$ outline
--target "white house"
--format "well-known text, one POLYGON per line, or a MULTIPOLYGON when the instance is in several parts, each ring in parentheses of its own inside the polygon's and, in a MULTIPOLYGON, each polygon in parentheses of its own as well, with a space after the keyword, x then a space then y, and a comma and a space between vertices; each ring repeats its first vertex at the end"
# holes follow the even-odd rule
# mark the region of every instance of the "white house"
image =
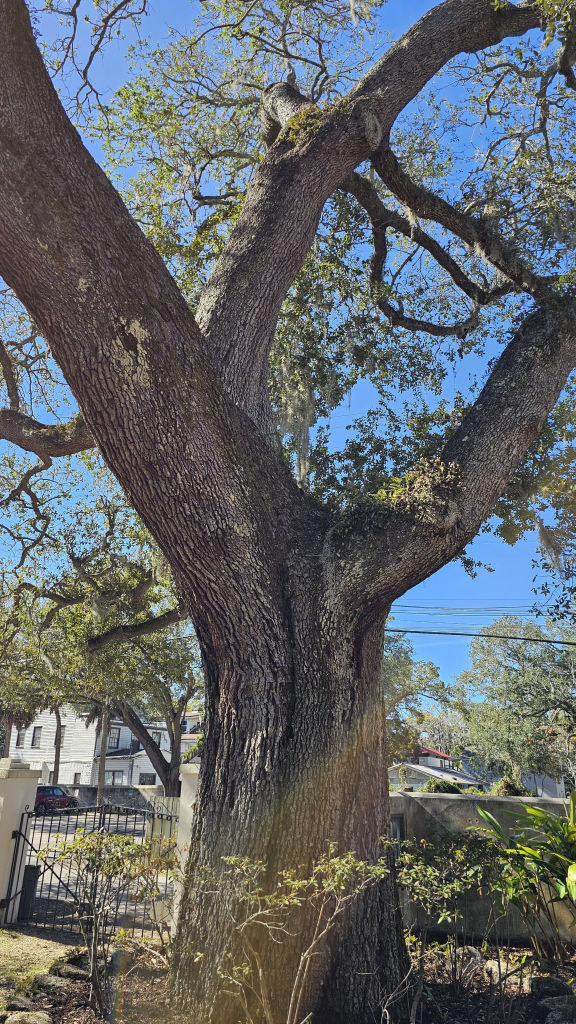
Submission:
MULTIPOLYGON (((455 783, 465 791, 469 786, 488 789, 492 781, 496 781, 497 777, 486 780, 480 779, 468 769, 469 758, 464 757, 459 759, 433 748, 422 746, 418 760, 418 764, 403 762, 391 766, 388 770, 389 781, 393 788, 408 786, 417 791, 430 779, 439 779, 455 783), (463 767, 459 766, 463 761, 463 767)), ((563 780, 555 780, 547 776, 526 777, 522 779, 528 791, 533 790, 536 796, 545 796, 564 799, 566 794, 563 780)))
POLYGON ((418 765, 406 762, 402 762, 391 766, 388 770, 388 774, 391 785, 396 789, 400 786, 407 786, 416 791, 422 788, 427 781, 431 779, 451 782, 465 789, 469 787, 482 787, 482 781, 476 777, 455 769, 445 769, 437 768, 426 765, 418 765))
MULTIPOLYGON (((82 785, 96 785, 101 748, 101 738, 97 733, 96 722, 86 726, 87 715, 75 711, 71 706, 61 708, 62 731, 59 782, 72 787, 82 785)), ((160 781, 146 753, 137 739, 123 722, 115 720, 111 725, 107 743, 105 785, 157 785, 160 781)), ((35 719, 30 727, 17 731, 13 729, 8 757, 30 763, 31 767, 42 770, 42 782, 49 783, 53 775, 56 731, 56 715, 44 710, 35 719)), ((190 708, 185 714, 186 730, 182 738, 181 750, 184 754, 196 741, 201 712, 190 708)), ((161 722, 146 723, 149 731, 169 758, 169 742, 166 724, 161 722)))

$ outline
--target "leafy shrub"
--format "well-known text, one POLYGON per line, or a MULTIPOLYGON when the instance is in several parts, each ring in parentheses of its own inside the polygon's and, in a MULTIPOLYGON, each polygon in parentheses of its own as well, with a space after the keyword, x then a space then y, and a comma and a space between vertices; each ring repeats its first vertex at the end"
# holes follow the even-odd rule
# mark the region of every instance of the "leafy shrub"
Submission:
POLYGON ((430 778, 421 788, 419 792, 434 793, 461 794, 462 791, 458 785, 448 780, 430 778))
POLYGON ((79 828, 72 837, 57 833, 51 846, 39 851, 38 857, 48 864, 66 864, 77 875, 77 890, 74 907, 88 952, 91 993, 91 998, 103 1018, 111 1006, 107 972, 111 937, 108 920, 122 895, 128 892, 133 899, 151 899, 159 895, 158 877, 161 872, 175 873, 177 866, 176 840, 156 837, 138 843, 131 835, 120 835, 102 830, 89 832, 79 828), (101 975, 100 964, 104 964, 104 976, 101 975))
MULTIPOLYGON (((263 938, 276 943, 293 934, 293 913, 304 906, 313 924, 313 932, 308 941, 303 940, 303 947, 294 977, 286 1024, 304 1024, 300 1009, 311 972, 318 957, 325 952, 330 934, 338 923, 345 909, 367 889, 389 874, 386 851, 389 841, 382 841, 385 852, 375 865, 360 860, 351 852, 337 858, 335 845, 329 844, 327 853, 318 859, 307 874, 294 870, 279 872, 272 892, 266 884, 266 865, 262 862, 240 857, 223 857, 226 868, 222 876, 207 871, 206 880, 210 892, 216 887, 223 888, 235 909, 233 918, 236 931, 240 939, 240 952, 229 952, 219 970, 220 977, 228 987, 224 991, 233 996, 240 1005, 246 1024, 252 1024, 250 1004, 254 997, 262 1009, 263 1019, 269 1024, 273 1019, 269 1000, 271 988, 258 950, 263 938)), ((203 954, 198 952, 197 963, 203 959, 203 954)))
POLYGON ((497 796, 530 796, 528 791, 521 781, 514 780, 509 777, 504 776, 491 787, 490 794, 497 796))
POLYGON ((559 960, 563 960, 564 950, 555 913, 555 905, 561 902, 569 911, 573 919, 572 927, 576 926, 576 792, 571 793, 568 815, 557 815, 539 807, 523 806, 525 814, 516 819, 515 825, 523 829, 508 836, 497 820, 486 810, 478 808, 479 815, 492 827, 481 831, 500 847, 502 859, 507 863, 506 884, 502 892, 502 911, 509 904, 515 905, 522 915, 529 931, 534 948, 540 956, 551 955, 559 960))

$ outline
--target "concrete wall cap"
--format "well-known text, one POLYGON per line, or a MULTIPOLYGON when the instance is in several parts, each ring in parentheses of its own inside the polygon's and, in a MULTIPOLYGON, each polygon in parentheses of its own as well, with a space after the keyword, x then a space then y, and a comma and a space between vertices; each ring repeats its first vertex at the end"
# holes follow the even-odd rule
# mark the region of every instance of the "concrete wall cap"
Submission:
POLYGON ((190 775, 199 774, 200 768, 200 764, 192 763, 186 763, 181 765, 181 774, 190 775))
POLYGON ((563 806, 568 802, 564 798, 516 796, 499 796, 487 794, 468 794, 464 792, 460 794, 446 793, 429 793, 417 791, 390 792, 390 800, 396 800, 407 798, 421 800, 436 800, 459 801, 466 800, 480 802, 504 802, 515 801, 528 804, 539 805, 548 803, 563 806))
POLYGON ((22 779, 31 779, 29 778, 39 779, 42 774, 41 770, 35 769, 31 769, 29 763, 6 757, 8 758, 0 758, 0 779, 11 779, 15 778, 22 779))

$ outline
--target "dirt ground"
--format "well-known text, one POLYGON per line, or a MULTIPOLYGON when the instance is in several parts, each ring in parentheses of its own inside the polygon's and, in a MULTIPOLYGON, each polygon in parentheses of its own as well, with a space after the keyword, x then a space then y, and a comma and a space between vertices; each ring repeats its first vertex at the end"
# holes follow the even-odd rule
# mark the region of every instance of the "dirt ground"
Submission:
MULTIPOLYGON (((499 951, 495 949, 472 950, 476 955, 469 964, 465 950, 457 969, 447 947, 432 943, 426 954, 424 986, 416 1018, 417 1024, 535 1024, 547 1015, 538 1004, 542 996, 535 993, 531 979, 568 985, 576 995, 576 952, 566 960, 562 968, 553 971, 535 961, 530 950, 499 951), (490 974, 490 966, 500 962, 499 974, 490 974), (553 975, 546 980, 542 975, 553 975)), ((139 949, 125 950, 117 964, 114 1007, 111 1019, 118 1024, 188 1024, 188 1014, 170 1006, 167 968, 153 951, 140 945, 139 949)), ((9 995, 25 991, 34 975, 47 972, 55 960, 77 948, 72 936, 44 937, 26 929, 0 929, 0 1010, 9 995)), ((55 1024, 102 1024, 101 1020, 88 1005, 89 985, 81 981, 59 992, 45 993, 38 991, 33 995, 34 1008, 48 1011, 55 1024)))

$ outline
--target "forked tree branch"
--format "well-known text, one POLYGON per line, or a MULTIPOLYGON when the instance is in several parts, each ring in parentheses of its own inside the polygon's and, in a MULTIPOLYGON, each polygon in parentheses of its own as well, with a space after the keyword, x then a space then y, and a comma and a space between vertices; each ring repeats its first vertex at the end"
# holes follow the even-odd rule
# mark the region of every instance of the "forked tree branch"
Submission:
POLYGON ((531 271, 517 256, 498 233, 494 231, 480 218, 461 212, 445 200, 414 182, 402 168, 394 154, 388 146, 382 146, 372 159, 374 168, 393 195, 416 215, 438 223, 458 237, 479 255, 499 270, 521 290, 527 292, 538 302, 544 302, 553 295, 548 282, 531 271))
POLYGON ((382 140, 387 138, 398 115, 440 69, 459 52, 473 52, 498 43, 507 36, 521 35, 541 23, 539 4, 508 5, 496 11, 491 0, 447 0, 428 13, 394 45, 343 101, 321 112, 317 118, 303 119, 287 132, 280 131, 307 101, 303 96, 296 103, 288 85, 273 86, 264 98, 266 135, 273 139, 275 122, 279 134, 258 169, 249 190, 238 222, 205 288, 198 310, 198 321, 210 341, 218 369, 232 397, 258 423, 266 423, 268 405, 266 393, 268 358, 282 301, 300 269, 313 240, 325 201, 361 162, 372 157, 382 140), (237 310, 244 309, 241 330, 237 310))
POLYGON ((482 288, 468 277, 459 265, 439 243, 419 227, 397 213, 386 208, 371 182, 355 172, 341 186, 354 196, 367 213, 372 224, 374 251, 370 268, 370 285, 373 301, 393 324, 412 331, 421 331, 440 337, 456 336, 462 338, 479 323, 478 306, 487 304, 508 293, 513 288, 510 284, 488 291, 482 288), (443 268, 447 270, 455 284, 467 295, 473 299, 476 307, 465 321, 448 325, 428 322, 409 317, 394 308, 383 295, 382 276, 387 254, 386 232, 389 228, 411 239, 430 253, 443 268))

